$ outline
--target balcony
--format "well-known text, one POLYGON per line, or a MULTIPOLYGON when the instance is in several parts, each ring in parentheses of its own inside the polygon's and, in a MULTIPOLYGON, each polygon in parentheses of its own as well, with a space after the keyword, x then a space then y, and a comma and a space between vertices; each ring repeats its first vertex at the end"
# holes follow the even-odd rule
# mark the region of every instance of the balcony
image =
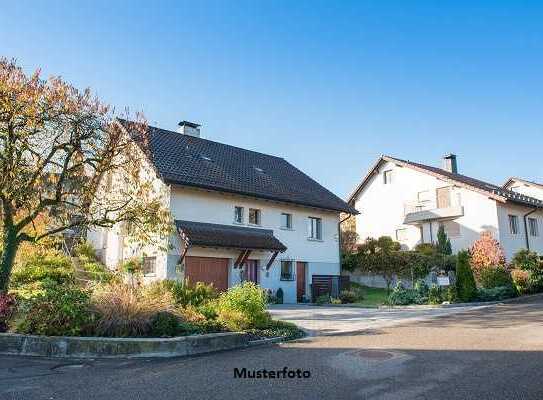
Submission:
POLYGON ((422 223, 426 221, 443 220, 454 219, 460 217, 464 215, 464 210, 463 206, 457 205, 444 208, 422 209, 416 209, 410 212, 406 212, 404 219, 404 224, 418 224, 422 223))

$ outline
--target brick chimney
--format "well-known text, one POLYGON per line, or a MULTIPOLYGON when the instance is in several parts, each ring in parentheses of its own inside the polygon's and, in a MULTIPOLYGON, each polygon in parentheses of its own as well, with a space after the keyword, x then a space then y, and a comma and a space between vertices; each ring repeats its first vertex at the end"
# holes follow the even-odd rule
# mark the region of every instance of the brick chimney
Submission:
POLYGON ((183 120, 183 121, 179 122, 178 127, 179 125, 178 131, 179 133, 195 137, 200 137, 200 127, 201 125, 191 122, 183 120))
POLYGON ((456 155, 451 153, 452 154, 448 154, 443 157, 443 164, 442 169, 443 169, 449 172, 457 174, 458 173, 457 162, 457 157, 456 155))

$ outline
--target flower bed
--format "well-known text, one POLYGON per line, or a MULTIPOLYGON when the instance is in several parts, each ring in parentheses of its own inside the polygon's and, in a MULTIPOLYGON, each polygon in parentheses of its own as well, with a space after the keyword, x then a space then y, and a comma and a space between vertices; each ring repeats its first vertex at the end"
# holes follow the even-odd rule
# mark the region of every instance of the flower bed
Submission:
POLYGON ((74 267, 69 258, 56 254, 43 255, 32 257, 15 271, 9 294, 0 295, 0 329, 14 333, 50 336, 72 336, 126 338, 165 338, 227 332, 249 332, 251 336, 297 338, 303 333, 292 325, 272 320, 266 310, 266 293, 258 286, 248 281, 219 295, 212 286, 199 283, 193 285, 186 282, 162 281, 143 286, 132 275, 130 280, 118 273, 111 272, 101 265, 92 255, 87 253, 79 258, 74 267))

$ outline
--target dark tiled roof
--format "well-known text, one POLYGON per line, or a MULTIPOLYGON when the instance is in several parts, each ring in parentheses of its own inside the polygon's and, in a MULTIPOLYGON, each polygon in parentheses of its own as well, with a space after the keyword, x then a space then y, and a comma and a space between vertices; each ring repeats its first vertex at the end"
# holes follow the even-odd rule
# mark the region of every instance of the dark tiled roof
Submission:
POLYGON ((288 248, 278 240, 273 234, 272 230, 224 225, 198 222, 177 220, 175 222, 177 230, 185 234, 191 246, 223 247, 228 248, 244 249, 284 251, 288 248))
POLYGON ((502 187, 460 174, 447 171, 443 169, 414 162, 408 160, 404 160, 388 156, 382 156, 363 181, 352 194, 349 201, 352 201, 358 194, 381 161, 388 161, 423 171, 429 173, 442 179, 448 180, 452 182, 461 184, 475 190, 484 192, 496 199, 504 201, 510 201, 515 203, 533 207, 543 208, 543 201, 518 193, 505 189, 502 187))
MULTIPOLYGON (((349 213, 358 213, 355 209, 282 158, 268 155, 212 141, 154 127, 149 127, 150 150, 153 163, 164 180, 171 183, 245 195, 260 198, 349 213)), ((119 120, 129 132, 130 122, 119 120)))

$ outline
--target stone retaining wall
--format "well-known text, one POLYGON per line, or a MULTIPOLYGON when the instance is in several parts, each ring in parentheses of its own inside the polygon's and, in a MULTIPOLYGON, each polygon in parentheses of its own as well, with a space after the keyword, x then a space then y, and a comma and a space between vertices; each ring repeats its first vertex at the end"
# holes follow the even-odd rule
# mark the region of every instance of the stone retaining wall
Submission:
POLYGON ((242 333, 219 333, 170 338, 113 338, 91 337, 58 337, 26 335, 7 333, 1 333, 0 338, 0 354, 15 355, 84 358, 105 358, 128 357, 133 358, 186 356, 244 347, 248 346, 248 336, 242 333))

